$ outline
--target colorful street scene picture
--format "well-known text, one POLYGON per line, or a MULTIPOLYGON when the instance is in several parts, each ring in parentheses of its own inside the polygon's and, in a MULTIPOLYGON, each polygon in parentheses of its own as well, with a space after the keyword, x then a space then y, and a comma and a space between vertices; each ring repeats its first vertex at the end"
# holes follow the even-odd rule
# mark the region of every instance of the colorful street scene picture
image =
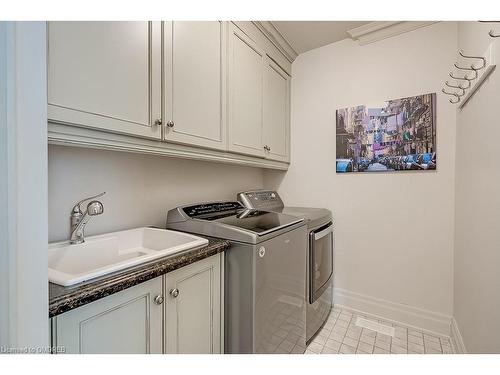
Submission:
POLYGON ((336 117, 336 173, 423 170, 436 170, 436 94, 432 93, 388 101, 377 104, 356 106, 337 110, 336 117))

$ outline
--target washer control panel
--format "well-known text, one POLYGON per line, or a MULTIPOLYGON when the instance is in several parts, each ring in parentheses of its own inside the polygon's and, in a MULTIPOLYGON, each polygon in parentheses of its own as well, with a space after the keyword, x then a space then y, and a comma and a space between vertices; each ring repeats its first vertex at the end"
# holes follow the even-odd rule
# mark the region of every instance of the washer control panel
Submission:
POLYGON ((281 199, 276 191, 268 190, 258 190, 252 191, 242 192, 238 194, 238 201, 242 203, 245 207, 249 209, 270 210, 278 210, 283 209, 284 205, 281 199))
POLYGON ((205 203, 189 206, 182 207, 185 214, 192 218, 206 217, 216 215, 221 213, 225 213, 234 214, 239 211, 245 208, 238 202, 215 202, 213 203, 205 203))

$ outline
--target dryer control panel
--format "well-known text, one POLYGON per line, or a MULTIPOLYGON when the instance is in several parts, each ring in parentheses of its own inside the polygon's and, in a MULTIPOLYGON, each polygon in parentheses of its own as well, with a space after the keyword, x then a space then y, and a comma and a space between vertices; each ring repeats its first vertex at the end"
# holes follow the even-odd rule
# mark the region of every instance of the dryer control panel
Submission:
POLYGON ((239 193, 237 197, 238 201, 242 203, 245 207, 249 209, 270 210, 281 210, 284 206, 283 202, 280 197, 276 191, 268 190, 257 190, 244 192, 239 193))

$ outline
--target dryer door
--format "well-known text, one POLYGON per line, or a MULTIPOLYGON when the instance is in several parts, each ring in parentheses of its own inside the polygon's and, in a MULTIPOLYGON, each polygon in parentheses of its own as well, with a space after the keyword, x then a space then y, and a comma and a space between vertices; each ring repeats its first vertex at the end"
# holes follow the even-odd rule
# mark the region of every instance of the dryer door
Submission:
POLYGON ((312 303, 317 300, 322 293, 326 290, 333 275, 333 252, 334 240, 333 223, 330 222, 314 230, 309 233, 310 248, 310 263, 309 276, 310 280, 309 302, 312 303))

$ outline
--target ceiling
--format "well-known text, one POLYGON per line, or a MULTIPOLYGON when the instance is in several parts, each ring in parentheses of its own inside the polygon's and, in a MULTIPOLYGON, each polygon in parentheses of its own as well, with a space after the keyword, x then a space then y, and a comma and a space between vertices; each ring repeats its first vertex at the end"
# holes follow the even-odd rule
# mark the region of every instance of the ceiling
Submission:
POLYGON ((349 37, 346 31, 366 24, 371 22, 365 21, 271 21, 275 27, 298 54, 335 42, 342 40, 349 37))

